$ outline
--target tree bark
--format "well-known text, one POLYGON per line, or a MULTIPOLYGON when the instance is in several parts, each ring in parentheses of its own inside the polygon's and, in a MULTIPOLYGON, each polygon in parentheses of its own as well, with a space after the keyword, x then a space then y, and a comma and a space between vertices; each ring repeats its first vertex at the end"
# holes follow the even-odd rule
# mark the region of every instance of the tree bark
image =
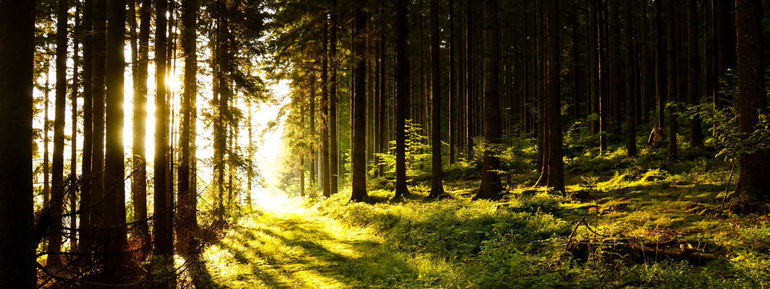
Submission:
MULTIPOLYGON (((738 107, 740 129, 742 133, 751 134, 756 128, 759 113, 767 114, 767 103, 764 82, 765 69, 762 30, 762 0, 736 0, 736 25, 738 64, 738 88, 739 92, 738 107)), ((740 157, 740 170, 738 190, 742 197, 751 201, 770 201, 770 195, 767 190, 770 186, 770 150, 764 149, 750 154, 743 153, 740 157)))
POLYGON ((560 112, 561 106, 561 91, 560 72, 561 68, 560 55, 561 50, 560 45, 560 41, 559 0, 546 0, 545 4, 546 44, 545 42, 547 79, 547 100, 545 105, 547 121, 546 120, 547 127, 546 131, 548 135, 547 139, 548 143, 547 155, 547 185, 558 191, 564 191, 565 187, 564 180, 563 166, 562 133, 560 112))
POLYGON ((129 257, 126 252, 127 244, 125 196, 124 185, 125 160, 123 141, 124 115, 123 109, 124 101, 124 76, 125 64, 124 55, 126 4, 126 0, 109 0, 107 9, 109 22, 107 29, 106 58, 106 67, 105 71, 106 81, 106 144, 104 184, 105 188, 104 220, 106 227, 105 235, 108 239, 106 245, 104 274, 107 281, 119 282, 124 276, 123 272, 128 269, 129 257))
POLYGON ((132 234, 138 238, 142 247, 142 252, 148 252, 150 243, 149 226, 147 222, 147 189, 146 156, 145 142, 146 136, 147 102, 147 86, 149 55, 149 41, 151 14, 151 0, 141 0, 140 19, 137 60, 135 64, 135 76, 137 80, 134 84, 133 115, 132 160, 132 200, 134 212, 133 222, 137 223, 133 229, 132 234))
POLYGON ((195 180, 190 178, 190 159, 195 158, 190 149, 190 140, 197 136, 191 131, 192 122, 196 121, 192 117, 192 100, 197 94, 197 60, 196 37, 197 16, 199 11, 200 4, 199 0, 188 0, 182 2, 182 47, 184 54, 184 90, 182 94, 181 107, 182 120, 180 122, 179 145, 180 146, 177 184, 177 226, 176 230, 179 252, 186 257, 193 257, 197 244, 194 237, 197 231, 197 202, 197 191, 194 185, 195 180))
POLYGON ((330 18, 329 53, 330 78, 329 81, 329 119, 328 123, 329 127, 329 155, 330 177, 329 182, 330 194, 336 194, 338 191, 338 182, 339 178, 338 173, 339 169, 337 119, 337 104, 338 100, 337 91, 337 29, 338 23, 337 0, 332 0, 332 5, 330 18))
POLYGON ((500 27, 498 16, 500 6, 498 0, 484 0, 484 30, 483 34, 484 52, 484 99, 483 103, 484 115, 484 136, 488 143, 488 147, 484 151, 481 183, 480 188, 475 198, 495 200, 501 198, 502 186, 499 172, 500 168, 500 161, 496 154, 501 144, 500 113, 500 97, 499 93, 500 75, 500 47, 499 43, 500 27))
POLYGON ((33 243, 33 178, 32 174, 33 112, 33 70, 35 1, 23 0, 0 1, 0 133, 5 139, 0 144, 0 201, 0 251, 4 255, 0 260, 0 288, 32 288, 36 287, 35 250, 33 243))
POLYGON ((106 1, 94 1, 93 13, 94 21, 93 31, 94 41, 94 53, 92 81, 93 88, 92 111, 93 118, 92 129, 92 134, 93 138, 92 147, 92 155, 91 170, 92 174, 91 185, 91 191, 92 197, 90 205, 92 209, 91 220, 91 224, 95 231, 95 239, 97 247, 105 246, 109 238, 105 234, 105 223, 104 214, 106 207, 104 188, 105 151, 104 147, 105 143, 105 72, 106 50, 106 1))
POLYGON ((324 196, 327 197, 331 196, 330 179, 329 148, 329 109, 328 111, 329 95, 328 70, 329 70, 327 49, 328 45, 328 39, 329 21, 325 16, 323 22, 322 43, 322 68, 321 77, 322 93, 320 101, 320 121, 319 121, 321 129, 320 151, 321 159, 321 171, 322 191, 324 196))
POLYGON ((81 167, 82 173, 82 179, 80 197, 80 236, 78 252, 83 253, 90 251, 93 246, 93 229, 91 221, 92 212, 91 181, 93 177, 91 173, 92 151, 93 134, 92 129, 92 122, 93 118, 92 109, 92 105, 93 87, 92 78, 94 51, 94 41, 92 33, 93 19, 93 0, 85 0, 83 6, 83 21, 82 25, 83 41, 83 140, 82 156, 83 155, 81 167))
POLYGON ((410 103, 410 73, 409 54, 407 40, 409 36, 407 13, 408 14, 408 0, 396 0, 396 89, 395 110, 396 118, 395 123, 396 153, 396 172, 395 199, 400 199, 409 193, 406 182, 406 161, 405 157, 406 147, 405 121, 409 117, 410 103))
POLYGON ((352 125, 351 134, 351 171, 352 175, 351 192, 351 201, 359 202, 366 200, 367 196, 366 181, 366 127, 367 123, 366 112, 367 105, 366 96, 366 77, 367 65, 366 61, 367 57, 366 52, 366 22, 367 16, 363 9, 363 3, 359 1, 355 1, 354 13, 353 42, 352 52, 354 59, 353 84, 353 92, 351 104, 352 125))
POLYGON ((155 135, 154 184, 154 200, 155 222, 153 228, 154 243, 152 264, 153 274, 151 281, 153 288, 175 288, 175 275, 173 271, 173 231, 172 208, 167 185, 168 147, 168 122, 167 91, 165 74, 166 70, 166 54, 167 4, 166 0, 155 0, 156 25, 155 54, 155 73, 156 89, 155 98, 156 112, 155 135))
POLYGON ((626 67, 627 71, 626 76, 626 117, 625 115, 627 129, 626 132, 626 150, 628 155, 633 157, 637 155, 636 136, 636 100, 638 75, 636 51, 633 39, 633 29, 634 25, 633 20, 635 16, 632 10, 633 0, 626 0, 624 10, 625 34, 626 56, 626 67))
POLYGON ((64 202, 64 177, 63 173, 64 163, 64 133, 66 97, 67 87, 67 26, 69 5, 67 0, 57 0, 56 49, 56 86, 55 107, 53 150, 53 159, 51 171, 52 179, 52 187, 50 205, 52 220, 51 228, 49 232, 49 236, 48 251, 55 254, 48 255, 47 265, 52 268, 58 268, 61 264, 60 255, 54 253, 61 251, 62 237, 62 214, 64 202))
POLYGON ((431 123, 432 127, 431 131, 432 171, 431 191, 428 197, 436 198, 445 194, 443 187, 443 179, 441 143, 441 108, 443 96, 441 90, 440 57, 439 13, 439 7, 438 0, 430 0, 430 6, 431 28, 430 36, 431 34, 431 92, 432 104, 431 123))

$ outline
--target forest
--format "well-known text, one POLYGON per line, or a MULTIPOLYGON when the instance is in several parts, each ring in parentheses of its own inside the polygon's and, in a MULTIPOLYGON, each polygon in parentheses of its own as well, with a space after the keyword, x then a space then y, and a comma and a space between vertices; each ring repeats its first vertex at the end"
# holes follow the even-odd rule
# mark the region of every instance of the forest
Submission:
POLYGON ((764 288, 770 286, 770 126, 767 83, 770 78, 770 0, 0 0, 0 289, 45 288, 764 288))

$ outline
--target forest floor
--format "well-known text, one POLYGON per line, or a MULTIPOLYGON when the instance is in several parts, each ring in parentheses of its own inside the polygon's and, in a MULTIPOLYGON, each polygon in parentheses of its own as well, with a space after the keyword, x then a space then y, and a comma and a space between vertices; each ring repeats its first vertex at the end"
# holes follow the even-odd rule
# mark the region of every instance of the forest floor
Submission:
POLYGON ((511 174, 505 181, 510 190, 501 201, 471 201, 478 180, 475 165, 459 164, 447 170, 445 187, 451 198, 437 201, 424 200, 429 188, 428 180, 417 177, 410 187, 413 195, 402 203, 387 202, 392 193, 385 180, 370 181, 371 204, 347 202, 350 192, 343 191, 329 198, 274 198, 265 200, 229 228, 219 240, 205 250, 204 259, 215 282, 224 288, 764 288, 770 285, 770 216, 766 211, 758 213, 735 211, 721 205, 730 167, 713 159, 713 152, 685 149, 682 153, 685 160, 663 165, 664 155, 651 152, 636 159, 626 158, 621 150, 597 157, 588 154, 568 156, 565 169, 572 176, 567 194, 558 194, 530 187, 537 177, 534 173, 511 174))

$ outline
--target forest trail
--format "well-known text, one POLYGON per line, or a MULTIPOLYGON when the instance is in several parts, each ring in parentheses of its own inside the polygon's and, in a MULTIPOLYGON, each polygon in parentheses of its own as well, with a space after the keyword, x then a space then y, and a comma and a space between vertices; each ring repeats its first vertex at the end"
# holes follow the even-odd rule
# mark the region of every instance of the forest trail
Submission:
MULTIPOLYGON (((372 281, 382 278, 398 278, 400 272, 415 272, 411 265, 389 252, 380 248, 384 241, 365 228, 351 227, 331 218, 323 216, 316 210, 303 205, 301 200, 293 199, 283 196, 272 196, 259 199, 253 213, 248 214, 232 227, 220 241, 207 249, 204 254, 209 271, 217 285, 228 288, 378 288, 372 281), (377 276, 387 274, 391 276, 377 276)), ((418 274, 407 274, 413 276, 418 274)))

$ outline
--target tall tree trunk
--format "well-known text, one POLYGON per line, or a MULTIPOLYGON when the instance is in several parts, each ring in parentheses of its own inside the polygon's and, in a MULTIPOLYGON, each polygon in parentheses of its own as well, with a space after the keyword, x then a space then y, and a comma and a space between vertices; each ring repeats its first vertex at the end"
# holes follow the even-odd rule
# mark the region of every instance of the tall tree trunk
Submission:
POLYGON ((677 65, 678 63, 676 47, 678 42, 676 35, 676 6, 675 0, 666 0, 667 8, 667 62, 667 74, 668 78, 667 83, 667 96, 674 105, 669 108, 669 114, 668 148, 667 157, 668 161, 676 160, 678 148, 676 133, 677 135, 678 126, 675 106, 678 100, 677 86, 681 84, 677 79, 678 74, 677 65))
POLYGON ((338 182, 339 178, 338 174, 339 168, 338 145, 337 118, 337 104, 338 100, 337 91, 337 29, 338 24, 337 0, 332 0, 332 5, 330 19, 331 23, 329 39, 329 64, 330 68, 329 91, 329 141, 330 183, 330 194, 336 194, 338 191, 338 182))
MULTIPOLYGON (((44 149, 43 154, 43 172, 44 176, 43 199, 43 207, 48 208, 50 204, 50 197, 51 193, 50 184, 51 184, 50 177, 50 171, 51 167, 50 160, 50 154, 49 143, 51 142, 49 134, 50 126, 49 108, 50 106, 50 67, 51 57, 46 55, 45 62, 43 71, 45 71, 44 97, 43 102, 44 107, 43 130, 43 145, 44 149)), ((45 47, 47 54, 50 49, 47 43, 45 47)))
POLYGON ((405 124, 406 120, 409 116, 410 104, 410 75, 409 54, 407 40, 409 36, 407 13, 408 14, 408 0, 397 0, 396 5, 396 76, 395 121, 396 155, 396 172, 395 199, 400 199, 409 193, 406 181, 406 160, 405 156, 406 148, 406 141, 405 124))
POLYGON ((439 7, 438 0, 430 0, 431 34, 431 92, 432 104, 431 123, 432 127, 431 131, 432 135, 431 139, 432 161, 432 174, 431 191, 428 197, 438 197, 444 194, 443 183, 443 178, 441 144, 441 101, 443 97, 441 90, 440 57, 439 12, 439 7))
POLYGON ((625 94, 626 108, 626 114, 625 116, 627 129, 626 132, 626 150, 628 155, 633 157, 637 155, 636 136, 636 100, 637 88, 636 83, 638 79, 637 61, 635 51, 633 32, 634 23, 633 20, 636 16, 632 10, 633 0, 626 0, 624 10, 625 37, 626 55, 626 90, 625 94))
POLYGON ((455 0, 449 0, 447 5, 449 10, 449 37, 448 48, 449 70, 449 80, 448 84, 449 88, 448 104, 447 108, 448 116, 448 135, 447 137, 449 145, 449 160, 450 164, 454 164, 456 159, 457 133, 458 128, 457 121, 457 98, 458 89, 457 80, 456 57, 457 51, 455 19, 455 0))
POLYGON ((57 0, 56 59, 56 88, 53 150, 52 175, 52 188, 50 206, 52 221, 51 230, 49 231, 48 256, 48 266, 54 268, 59 267, 61 264, 60 254, 56 254, 61 251, 62 237, 62 214, 64 202, 64 190, 65 188, 63 170, 64 166, 64 133, 66 97, 67 87, 67 31, 68 13, 69 5, 67 0, 57 0))
POLYGON ((716 15, 715 32, 716 44, 717 72, 718 76, 717 83, 717 93, 714 94, 714 101, 716 108, 720 108, 731 102, 729 95, 725 93, 726 89, 724 80, 726 76, 725 74, 729 69, 733 69, 737 63, 736 54, 736 16, 734 13, 736 10, 736 0, 714 0, 716 5, 714 7, 716 15))
POLYGON ((367 66, 366 61, 367 57, 366 52, 366 22, 367 16, 364 10, 363 3, 359 1, 355 1, 354 13, 353 42, 353 49, 352 53, 354 58, 353 85, 353 98, 351 102, 352 127, 351 132, 351 172, 352 176, 351 193, 351 201, 359 202, 366 200, 367 196, 366 181, 366 126, 367 122, 366 113, 367 104, 366 97, 366 76, 367 66))
POLYGON ((484 152, 481 183, 479 191, 475 197, 483 199, 497 199, 501 198, 502 185, 499 173, 500 167, 500 161, 495 152, 501 144, 499 79, 500 75, 500 68, 499 64, 501 51, 499 43, 500 27, 498 16, 500 6, 498 0, 484 0, 484 28, 483 32, 484 62, 484 99, 483 103, 484 117, 484 136, 490 146, 484 152))
MULTIPOLYGON (((77 174, 77 167, 78 161, 77 140, 78 124, 77 126, 78 111, 77 107, 80 82, 80 76, 79 67, 81 64, 79 53, 79 47, 82 40, 82 34, 80 17, 81 7, 78 0, 75 5, 75 24, 73 42, 73 70, 71 102, 71 139, 70 143, 71 147, 70 164, 70 214, 69 218, 71 228, 78 228, 77 215, 73 213, 78 210, 78 197, 77 193, 79 189, 77 174)), ((77 230, 72 230, 69 235, 70 241, 70 251, 75 252, 78 247, 78 234, 77 230)))
MULTIPOLYGON (((316 122, 316 110, 315 106, 316 98, 316 74, 312 71, 309 75, 310 83, 309 110, 309 125, 308 129, 312 140, 310 144, 309 162, 310 168, 310 177, 309 181, 311 188, 317 183, 316 172, 316 147, 313 141, 317 140, 316 122)), ((253 159, 252 135, 251 126, 251 107, 249 104, 249 160, 253 159)), ((249 166, 249 185, 251 185, 251 179, 253 171, 252 166, 249 166)), ((250 190, 249 191, 249 198, 250 196, 250 190)))
POLYGON ((155 71, 156 91, 155 96, 156 112, 155 135, 154 184, 154 200, 155 222, 153 228, 154 244, 152 266, 153 274, 151 281, 153 288, 175 288, 175 275, 173 271, 173 225, 171 201, 169 195, 167 183, 168 149, 168 117, 166 75, 166 54, 167 4, 166 0, 155 0, 156 25, 155 54, 155 71))
POLYGON ((545 5, 546 44, 545 42, 547 79, 547 100, 545 106, 546 107, 547 127, 546 131, 548 135, 547 139, 548 143, 547 158, 547 185, 558 191, 564 191, 565 187, 564 181, 563 164, 562 139, 561 119, 560 115, 561 101, 561 97, 560 72, 561 68, 560 59, 560 39, 559 32, 560 28, 559 19, 559 0, 546 0, 545 5))
POLYGON ((329 20, 324 17, 323 23, 322 42, 322 69, 321 77, 322 93, 320 101, 320 116, 321 138, 320 143, 322 192, 325 197, 331 196, 330 181, 329 145, 329 114, 328 105, 329 101, 328 64, 328 55, 327 51, 328 43, 329 20))
POLYGON ((603 154, 607 149, 607 94, 609 80, 607 82, 607 49, 608 51, 607 23, 606 19, 607 15, 607 8, 599 3, 598 8, 596 12, 599 43, 598 52, 599 59, 597 60, 599 65, 598 94, 597 108, 599 115, 599 154, 603 154))
MULTIPOLYGON (((687 104, 693 106, 699 103, 701 96, 701 74, 702 70, 698 48, 699 46, 698 37, 699 33, 697 7, 697 0, 688 0, 686 9, 687 33, 688 76, 687 89, 687 104)), ((695 115, 690 121, 690 145, 694 147, 703 145, 703 137, 700 118, 695 115)))
MULTIPOLYGON (((739 95, 738 106, 740 129, 743 133, 748 134, 754 131, 757 123, 759 113, 767 113, 767 102, 764 81, 765 70, 763 52, 762 21, 762 2, 758 0, 736 0, 736 28, 739 77, 738 82, 739 95)), ((740 172, 738 190, 744 199, 768 201, 770 196, 767 191, 770 185, 770 150, 765 149, 749 154, 741 154, 740 159, 741 168, 740 172)))
POLYGON ((105 183, 105 209, 104 217, 107 228, 106 235, 109 239, 106 245, 106 254, 104 270, 106 280, 118 282, 123 277, 123 273, 128 267, 129 257, 126 253, 127 244, 125 196, 124 187, 124 171, 125 171, 123 138, 124 118, 123 106, 124 96, 123 92, 125 63, 124 59, 126 0, 108 0, 108 20, 109 18, 106 52, 106 148, 104 185, 105 183))
POLYGON ((92 144, 92 156, 91 169, 92 173, 91 186, 92 199, 91 200, 91 206, 93 210, 91 216, 91 224, 95 230, 95 237, 97 247, 105 246, 109 238, 104 230, 106 226, 104 215, 106 207, 104 188, 105 151, 104 147, 105 143, 105 72, 106 50, 106 1, 94 1, 93 13, 94 25, 94 52, 92 82, 93 87, 92 112, 93 117, 92 130, 93 141, 92 144))
POLYGON ((664 3, 661 1, 656 1, 655 4, 656 10, 655 14, 656 42, 656 51, 655 55, 656 59, 655 68, 656 90, 657 122, 657 126, 662 129, 665 128, 665 105, 667 97, 666 94, 668 92, 667 83, 668 78, 666 74, 667 66, 667 54, 665 38, 664 37, 666 33, 663 15, 664 7, 663 8, 664 3))
POLYGON ((190 0, 182 2, 182 47, 185 59, 184 76, 184 90, 182 94, 181 107, 182 120, 180 122, 179 145, 180 145, 177 184, 177 225, 176 230, 179 252, 184 256, 190 258, 194 253, 197 246, 194 237, 197 231, 197 215, 196 200, 197 196, 194 180, 190 179, 190 159, 195 157, 190 152, 190 140, 195 137, 191 130, 192 122, 196 121, 192 117, 192 99, 196 97, 197 91, 197 73, 196 22, 200 4, 199 0, 190 0))
POLYGON ((33 70, 35 1, 25 0, 9 0, 0 2, 0 134, 5 138, 0 144, 0 198, 0 251, 4 255, 0 260, 0 288, 32 288, 36 287, 35 250, 33 239, 33 178, 32 174, 33 112, 33 70))
POLYGON ((78 252, 82 253, 86 253, 92 249, 93 245, 93 227, 91 221, 91 217, 93 210, 93 199, 91 195, 91 181, 93 177, 91 173, 92 151, 93 134, 92 127, 93 114, 92 113, 92 105, 93 87, 92 78, 94 50, 94 41, 92 32, 93 20, 93 0, 85 0, 83 6, 83 21, 82 25, 83 41, 83 73, 82 77, 83 81, 83 142, 82 155, 83 155, 81 168, 82 172, 82 181, 80 197, 80 238, 78 252))
POLYGON ((137 59, 134 65, 136 82, 134 83, 133 116, 132 159, 132 195, 133 211, 135 226, 132 233, 139 239, 143 254, 149 252, 150 238, 147 217, 147 194, 146 151, 145 147, 147 110, 147 87, 149 56, 149 41, 151 14, 151 6, 152 0, 141 0, 140 17, 140 22, 137 59))
POLYGON ((466 159, 470 160, 473 156, 473 141, 474 133, 473 128, 475 125, 474 118, 473 97, 476 90, 474 75, 475 63, 474 59, 475 55, 475 48, 474 50, 475 41, 474 36, 475 34, 473 30, 474 24, 473 10, 476 9, 472 0, 467 0, 466 6, 465 41, 465 107, 465 139, 466 159))

